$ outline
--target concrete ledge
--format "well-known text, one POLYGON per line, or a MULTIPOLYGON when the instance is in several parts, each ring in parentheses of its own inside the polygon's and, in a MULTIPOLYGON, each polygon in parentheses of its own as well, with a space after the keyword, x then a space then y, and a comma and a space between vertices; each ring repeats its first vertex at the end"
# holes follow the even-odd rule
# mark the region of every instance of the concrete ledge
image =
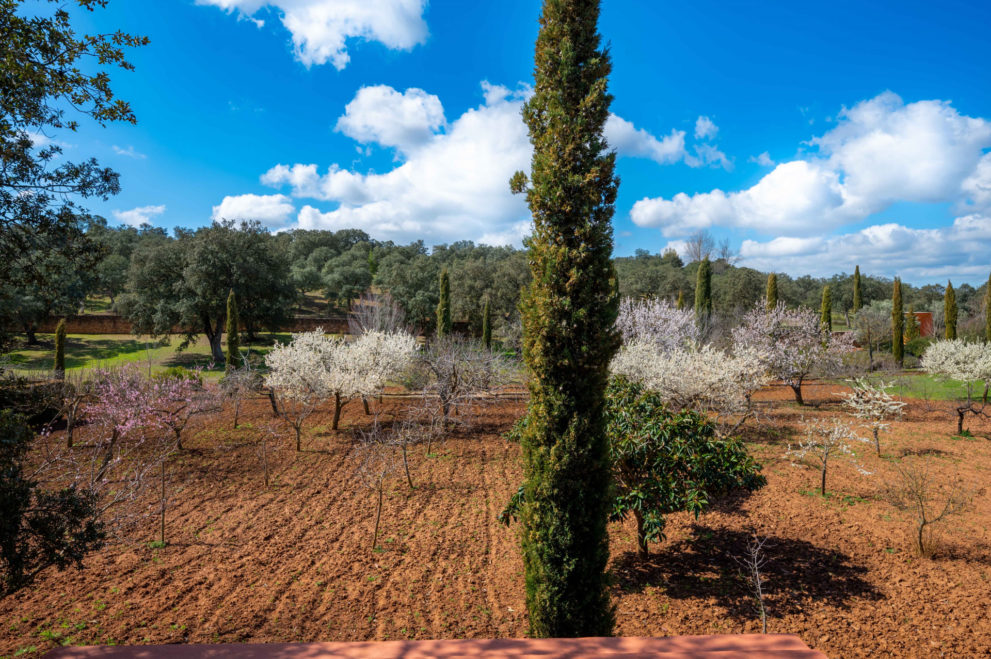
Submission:
POLYGON ((826 655, 809 649, 796 635, 764 634, 665 637, 660 638, 638 637, 585 638, 573 639, 479 639, 322 643, 197 645, 68 647, 52 651, 44 656, 48 659, 235 659, 332 659, 424 659, 431 658, 458 659, 470 657, 521 659, 560 657, 579 659, 607 656, 611 659, 658 657, 665 659, 698 659, 707 658, 736 659, 779 658, 826 659, 826 655))

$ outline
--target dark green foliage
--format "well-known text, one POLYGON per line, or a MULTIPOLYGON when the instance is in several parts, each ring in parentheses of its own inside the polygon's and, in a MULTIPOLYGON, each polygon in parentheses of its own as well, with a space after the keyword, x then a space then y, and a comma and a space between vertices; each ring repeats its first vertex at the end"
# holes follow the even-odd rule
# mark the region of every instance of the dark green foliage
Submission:
POLYGON ((778 298, 777 275, 774 273, 770 273, 767 278, 766 293, 766 308, 769 310, 773 310, 778 305, 778 298))
POLYGON ((440 274, 439 281, 437 315, 437 337, 444 337, 450 335, 452 330, 452 320, 450 300, 450 279, 448 269, 444 267, 440 274))
POLYGON ((486 300, 483 307, 482 330, 482 340, 483 344, 487 350, 491 350, 491 341, 492 337, 491 326, 491 307, 490 302, 486 300))
POLYGON ((203 383, 202 375, 199 373, 181 366, 173 366, 157 373, 153 377, 157 380, 167 380, 171 379, 186 380, 195 380, 201 387, 203 383))
POLYGON ((918 358, 921 358, 926 350, 932 342, 932 338, 926 337, 917 337, 906 342, 904 349, 906 353, 910 354, 918 358))
POLYGON ((892 333, 892 353, 899 366, 903 366, 904 354, 904 315, 902 299, 901 284, 901 280, 897 278, 894 280, 892 302, 892 319, 891 323, 892 333))
POLYGON ((240 365, 240 322, 235 291, 231 289, 227 298, 226 321, 227 350, 226 359, 226 370, 237 369, 240 365))
POLYGON ((129 273, 128 293, 122 295, 118 304, 121 311, 133 324, 135 332, 160 336, 169 334, 177 325, 189 342, 202 332, 209 340, 214 361, 225 364, 222 342, 227 298, 231 289, 237 293, 239 319, 249 337, 261 328, 276 330, 289 319, 296 296, 287 262, 275 247, 275 238, 258 222, 235 223, 226 220, 192 231, 177 230, 177 239, 164 238, 145 241, 136 248, 129 273))
POLYGON ((711 263, 707 257, 699 264, 696 276, 696 283, 694 308, 696 316, 700 321, 708 319, 711 316, 713 307, 712 300, 712 272, 711 263))
POLYGON ((102 546, 104 537, 103 529, 97 518, 97 507, 95 498, 70 486, 56 491, 46 491, 26 476, 24 465, 33 435, 22 417, 6 409, 0 411, 0 598, 28 585, 42 569, 53 565, 60 570, 73 565, 80 568, 85 554, 102 546))
POLYGON ((991 343, 991 275, 989 275, 989 279, 987 284, 984 303, 985 303, 985 340, 991 343))
MULTIPOLYGON (((666 515, 689 510, 697 516, 715 501, 735 490, 752 492, 764 486, 767 480, 760 473, 760 467, 747 452, 744 445, 737 439, 719 440, 713 425, 703 415, 690 411, 676 413, 669 410, 658 395, 621 378, 613 378, 607 391, 605 415, 613 468, 613 505, 610 519, 617 522, 631 515, 637 520, 639 551, 646 555, 649 542, 663 541, 666 515)), ((516 516, 526 494, 522 487, 498 517, 506 524, 516 516)), ((510 441, 518 441, 525 431, 525 417, 505 437, 510 441)))
POLYGON ((861 288, 861 277, 859 267, 857 264, 853 277, 853 287, 852 310, 855 313, 863 307, 863 300, 861 288))
POLYGON ((66 325, 65 320, 61 319, 57 325, 54 338, 55 346, 54 362, 53 367, 55 377, 60 379, 64 377, 65 373, 65 355, 66 325))
MULTIPOLYGON (((102 126, 109 122, 137 123, 129 104, 113 96, 109 68, 132 69, 123 51, 146 44, 147 39, 111 29, 93 36, 79 34, 66 4, 78 4, 74 16, 107 4, 96 0, 33 2, 2 0, 0 4, 0 60, 3 64, 0 79, 0 273, 0 282, 19 285, 46 279, 46 271, 26 256, 41 244, 50 244, 50 257, 71 258, 77 251, 93 251, 82 232, 85 218, 78 204, 80 199, 99 197, 104 199, 119 192, 119 174, 101 166, 94 158, 70 163, 64 156, 59 141, 36 147, 31 135, 78 130, 77 116, 87 116, 102 126)), ((83 25, 90 19, 82 16, 83 25)))
POLYGON ((525 190, 535 229, 528 243, 532 281, 522 294, 523 356, 531 375, 527 426, 522 438, 526 499, 520 510, 527 604, 531 634, 538 637, 606 636, 612 633, 613 613, 607 589, 608 536, 606 527, 610 508, 610 464, 602 413, 609 362, 620 344, 614 326, 618 305, 616 278, 611 260, 613 215, 618 183, 614 173, 615 157, 602 136, 612 97, 606 91, 611 64, 597 31, 599 2, 587 0, 544 0, 535 55, 534 94, 524 105, 523 114, 533 146, 531 175, 515 174, 510 186, 519 193, 525 190))
POLYGON ((920 337, 921 328, 917 317, 915 313, 913 305, 909 305, 905 318, 905 338, 910 342, 920 337))
POLYGON ((679 289, 676 304, 677 310, 683 310, 685 305, 683 290, 679 289))
POLYGON ((956 295, 952 283, 948 281, 944 296, 945 339, 957 339, 957 334, 958 309, 956 295))
POLYGON ((821 312, 821 324, 825 332, 832 332, 832 300, 830 287, 827 285, 822 289, 821 312))

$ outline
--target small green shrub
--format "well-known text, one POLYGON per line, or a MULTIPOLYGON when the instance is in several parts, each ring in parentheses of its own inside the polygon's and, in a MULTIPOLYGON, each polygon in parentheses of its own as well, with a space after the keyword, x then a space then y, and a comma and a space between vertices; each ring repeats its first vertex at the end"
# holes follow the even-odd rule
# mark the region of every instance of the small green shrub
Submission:
POLYGON ((191 370, 181 366, 174 366, 154 375, 154 379, 161 380, 177 379, 186 380, 195 380, 201 387, 203 383, 202 375, 199 372, 191 370))
POLYGON ((932 343, 932 339, 928 337, 917 337, 912 339, 905 344, 905 352, 914 356, 920 359, 928 346, 932 343))

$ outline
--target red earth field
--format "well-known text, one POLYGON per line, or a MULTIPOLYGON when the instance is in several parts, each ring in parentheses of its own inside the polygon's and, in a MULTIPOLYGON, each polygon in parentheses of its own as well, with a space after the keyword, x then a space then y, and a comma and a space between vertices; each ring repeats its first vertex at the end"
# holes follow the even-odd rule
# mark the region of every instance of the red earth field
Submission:
MULTIPOLYGON (((522 412, 522 402, 505 402, 486 408, 471 433, 455 432, 426 455, 422 447, 413 450, 413 491, 399 475, 388 482, 378 549, 371 548, 375 498, 356 478, 350 429, 371 423, 356 403, 345 409, 341 432, 332 432, 326 411, 312 418, 302 452, 295 452, 288 437, 272 454, 272 483, 265 488, 256 427, 270 420, 269 404, 260 398, 241 413, 246 427, 231 431, 229 415, 197 421, 174 467, 168 546, 154 549, 158 520, 149 518, 127 544, 115 543, 87 558, 83 571, 45 571, 32 586, 0 602, 0 656, 40 653, 63 644, 210 643, 520 637, 527 633, 522 567, 515 529, 500 525, 495 517, 522 479, 520 448, 500 436, 522 412)), ((849 461, 831 465, 828 498, 817 495, 818 471, 783 457, 789 441, 797 440, 801 417, 841 415, 840 386, 812 383, 804 393, 810 405, 799 409, 784 386, 761 392, 762 419, 745 430, 750 449, 763 465, 769 485, 749 498, 728 501, 698 519, 683 513, 670 518, 667 538, 644 560, 636 554, 633 522, 611 526, 616 635, 643 636, 759 632, 754 603, 733 556, 743 556, 751 530, 768 537, 767 602, 770 632, 793 633, 830 656, 970 657, 991 655, 991 499, 987 489, 991 464, 991 420, 967 419, 974 437, 954 438, 955 418, 948 403, 911 402, 906 417, 882 438, 883 457, 878 458, 867 445, 857 455, 871 475, 861 475, 849 461), (970 493, 970 508, 941 527, 935 558, 919 559, 910 548, 911 516, 887 503, 883 493, 903 460, 930 460, 937 481, 970 493)), ((377 406, 384 418, 405 413, 407 399, 387 398, 377 406)))

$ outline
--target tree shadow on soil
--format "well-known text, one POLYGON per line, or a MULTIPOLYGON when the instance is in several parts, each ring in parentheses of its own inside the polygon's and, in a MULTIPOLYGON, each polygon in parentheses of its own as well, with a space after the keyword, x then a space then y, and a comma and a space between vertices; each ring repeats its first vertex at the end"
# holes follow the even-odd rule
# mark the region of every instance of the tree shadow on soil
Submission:
MULTIPOLYGON (((617 584, 624 592, 640 592, 651 586, 661 588, 670 598, 714 600, 740 622, 754 619, 754 601, 748 581, 742 576, 742 567, 733 558, 743 560, 751 535, 743 530, 713 529, 694 523, 691 537, 665 546, 644 559, 635 552, 627 552, 617 558, 612 569, 617 584)), ((867 568, 853 563, 849 557, 837 551, 818 547, 806 541, 772 536, 768 539, 765 552, 769 560, 763 572, 769 612, 774 617, 802 612, 810 601, 845 609, 855 600, 876 601, 884 596, 866 580, 867 568)))

